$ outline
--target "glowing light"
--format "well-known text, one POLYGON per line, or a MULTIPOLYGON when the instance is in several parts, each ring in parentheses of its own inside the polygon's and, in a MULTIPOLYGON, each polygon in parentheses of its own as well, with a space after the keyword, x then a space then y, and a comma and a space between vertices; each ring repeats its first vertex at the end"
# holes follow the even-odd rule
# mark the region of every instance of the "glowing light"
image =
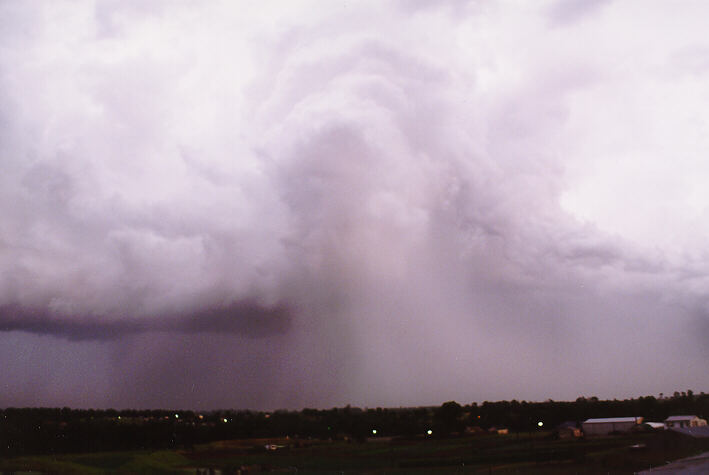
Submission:
POLYGON ((373 435, 376 435, 377 434, 377 430, 375 429, 373 429, 372 432, 373 435))
POLYGON ((223 418, 223 422, 226 423, 228 422, 227 418, 223 418))
POLYGON ((538 427, 542 427, 543 426, 543 422, 541 421, 540 421, 537 423, 538 427))
POLYGON ((432 431, 433 432, 430 428, 427 432, 428 435, 432 435, 432 431))
POLYGON ((178 419, 179 418, 179 414, 175 414, 175 418, 178 419))

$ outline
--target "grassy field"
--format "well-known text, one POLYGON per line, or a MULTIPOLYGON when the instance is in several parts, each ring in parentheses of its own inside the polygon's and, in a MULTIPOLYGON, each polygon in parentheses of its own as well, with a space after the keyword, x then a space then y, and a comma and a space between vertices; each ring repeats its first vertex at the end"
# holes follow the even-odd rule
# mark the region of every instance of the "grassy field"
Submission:
POLYGON ((153 473, 158 474, 181 473, 195 473, 195 469, 182 469, 190 465, 190 461, 177 451, 133 451, 131 452, 117 452, 86 454, 67 454, 52 456, 45 455, 41 456, 21 457, 4 460, 0 460, 0 472, 19 473, 29 472, 33 473, 88 474, 121 473, 153 473))
POLYGON ((198 473, 198 469, 217 469, 224 473, 236 473, 240 468, 244 471, 270 471, 285 473, 313 474, 346 473, 398 474, 469 473, 518 473, 522 474, 573 473, 631 473, 693 454, 697 447, 685 446, 674 440, 668 441, 666 434, 637 434, 574 440, 554 440, 549 433, 538 432, 533 434, 487 435, 442 439, 429 438, 382 440, 359 443, 285 439, 256 439, 214 442, 188 450, 164 451, 140 451, 80 454, 47 455, 0 460, 0 472, 79 473, 198 473), (266 450, 267 443, 281 446, 275 450, 266 450))

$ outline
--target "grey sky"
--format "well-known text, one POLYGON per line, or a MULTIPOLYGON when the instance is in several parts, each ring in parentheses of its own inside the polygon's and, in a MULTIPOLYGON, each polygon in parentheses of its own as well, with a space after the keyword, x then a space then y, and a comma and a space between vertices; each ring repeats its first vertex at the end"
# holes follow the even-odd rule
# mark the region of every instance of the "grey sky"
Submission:
POLYGON ((231 407, 265 408, 345 405, 409 405, 506 399, 573 399, 578 396, 621 397, 708 387, 709 316, 707 312, 709 138, 709 50, 704 2, 325 2, 4 2, 0 2, 0 356, 3 363, 0 406, 231 407))

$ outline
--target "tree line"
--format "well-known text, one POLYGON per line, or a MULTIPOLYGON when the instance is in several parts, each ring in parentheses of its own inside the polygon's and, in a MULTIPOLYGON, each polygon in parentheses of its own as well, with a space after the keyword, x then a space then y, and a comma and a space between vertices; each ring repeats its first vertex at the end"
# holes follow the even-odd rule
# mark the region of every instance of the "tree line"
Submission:
POLYGON ((695 414, 705 418, 709 415, 709 393, 694 394, 691 390, 667 396, 649 396, 620 400, 600 400, 596 397, 580 397, 573 401, 555 401, 533 402, 512 400, 462 405, 452 400, 435 407, 361 409, 352 407, 326 409, 280 410, 272 412, 225 410, 203 412, 164 410, 105 410, 58 408, 0 408, 0 456, 119 450, 179 448, 189 450, 193 445, 219 440, 252 438, 289 437, 295 440, 312 439, 363 441, 370 437, 448 437, 463 434, 471 428, 505 428, 512 432, 528 432, 540 430, 539 421, 549 430, 566 421, 581 422, 587 418, 603 417, 642 416, 647 421, 662 421, 671 415, 695 414))

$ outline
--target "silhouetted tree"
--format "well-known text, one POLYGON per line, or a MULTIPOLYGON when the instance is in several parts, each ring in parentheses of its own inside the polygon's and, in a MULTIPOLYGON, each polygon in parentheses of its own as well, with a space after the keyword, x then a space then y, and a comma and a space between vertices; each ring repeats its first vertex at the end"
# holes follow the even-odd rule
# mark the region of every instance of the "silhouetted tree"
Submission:
POLYGON ((462 432, 464 425, 461 417, 463 413, 462 407, 456 401, 449 401, 442 404, 434 413, 434 433, 441 435, 448 435, 453 432, 462 432))

